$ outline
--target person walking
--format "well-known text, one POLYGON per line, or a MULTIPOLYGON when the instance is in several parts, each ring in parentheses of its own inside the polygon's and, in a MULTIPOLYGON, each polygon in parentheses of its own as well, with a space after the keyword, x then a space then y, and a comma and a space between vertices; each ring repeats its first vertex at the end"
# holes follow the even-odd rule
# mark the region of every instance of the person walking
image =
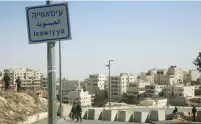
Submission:
POLYGON ((71 110, 70 117, 73 121, 76 114, 76 103, 73 103, 72 109, 71 110))
POLYGON ((81 103, 79 102, 76 107, 77 121, 78 123, 79 119, 81 123, 82 121, 82 110, 81 103))
POLYGON ((3 80, 5 84, 4 88, 5 86, 5 90, 6 92, 9 88, 9 86, 10 78, 7 73, 6 72, 3 78, 3 80))
POLYGON ((193 121, 194 123, 196 119, 195 118, 195 117, 197 110, 195 106, 193 105, 192 111, 193 117, 193 121))
POLYGON ((17 83, 17 91, 19 92, 21 89, 21 80, 19 76, 18 78, 15 82, 17 83))

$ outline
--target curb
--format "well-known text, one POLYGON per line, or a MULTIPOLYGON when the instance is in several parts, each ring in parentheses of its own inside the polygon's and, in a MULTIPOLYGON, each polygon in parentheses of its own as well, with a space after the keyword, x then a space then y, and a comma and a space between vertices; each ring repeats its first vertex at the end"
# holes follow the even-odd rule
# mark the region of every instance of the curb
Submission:
POLYGON ((46 112, 41 112, 43 113, 34 114, 36 115, 28 116, 26 119, 26 121, 17 123, 20 124, 31 124, 41 120, 47 118, 48 113, 46 112))

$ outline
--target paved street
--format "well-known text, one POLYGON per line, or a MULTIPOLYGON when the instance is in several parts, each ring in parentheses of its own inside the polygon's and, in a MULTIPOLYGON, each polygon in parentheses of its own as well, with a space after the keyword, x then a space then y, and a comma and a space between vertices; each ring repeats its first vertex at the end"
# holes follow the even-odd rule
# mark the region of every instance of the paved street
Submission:
MULTIPOLYGON (((118 122, 112 121, 114 122, 106 121, 92 120, 84 120, 81 122, 76 122, 76 119, 75 121, 69 120, 60 119, 62 120, 58 121, 60 122, 56 124, 133 124, 133 122, 118 122)), ((137 124, 144 124, 142 123, 134 123, 137 124)), ((146 124, 148 124, 147 122, 146 124)))
MULTIPOLYGON (((32 123, 35 124, 48 124, 48 119, 44 119, 38 122, 32 123)), ((59 121, 61 119, 58 115, 57 117, 57 121, 59 121)))

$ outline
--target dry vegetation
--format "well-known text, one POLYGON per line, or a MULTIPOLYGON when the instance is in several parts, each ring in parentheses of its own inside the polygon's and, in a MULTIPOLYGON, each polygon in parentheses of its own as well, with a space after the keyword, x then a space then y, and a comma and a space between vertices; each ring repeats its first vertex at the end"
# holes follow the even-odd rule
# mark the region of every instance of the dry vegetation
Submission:
POLYGON ((18 93, 14 91, 10 91, 6 92, 4 91, 0 91, 0 124, 16 124, 18 123, 16 122, 25 121, 26 117, 29 116, 33 115, 40 112, 44 112, 47 111, 47 104, 43 104, 46 102, 41 102, 41 101, 37 96, 37 95, 29 93, 18 93))

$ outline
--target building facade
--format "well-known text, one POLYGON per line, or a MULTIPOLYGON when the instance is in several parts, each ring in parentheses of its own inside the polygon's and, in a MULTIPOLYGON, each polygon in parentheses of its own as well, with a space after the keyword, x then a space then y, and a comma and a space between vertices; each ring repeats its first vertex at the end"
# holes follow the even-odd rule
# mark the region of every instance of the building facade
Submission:
POLYGON ((145 87, 145 93, 147 97, 155 97, 162 96, 163 90, 165 85, 160 85, 152 84, 154 85, 149 85, 145 87))
POLYGON ((88 91, 83 91, 83 90, 82 88, 79 92, 73 91, 68 92, 68 102, 69 104, 73 104, 75 102, 76 103, 80 102, 81 104, 81 106, 91 106, 91 95, 89 95, 88 91))
POLYGON ((176 97, 194 97, 195 95, 195 87, 193 86, 189 86, 179 85, 175 85, 173 88, 173 95, 176 97))
MULTIPOLYGON (((81 89, 80 82, 77 80, 67 80, 63 79, 61 83, 62 83, 62 92, 63 96, 68 95, 69 92, 72 91, 79 92, 81 89)), ((58 80, 57 82, 59 82, 58 80)))
POLYGON ((107 77, 105 75, 99 74, 92 74, 94 75, 89 75, 89 77, 88 78, 84 80, 85 87, 86 89, 89 93, 90 94, 94 95, 94 93, 96 97, 100 99, 103 99, 105 95, 105 91, 107 87, 107 77))
POLYGON ((22 81, 21 87, 26 90, 27 89, 33 89, 38 90, 36 89, 41 89, 41 82, 43 75, 43 73, 38 70, 35 70, 27 68, 18 68, 14 69, 4 69, 4 73, 6 73, 10 76, 11 82, 9 83, 12 83, 16 85, 16 84, 15 80, 16 81, 19 76, 22 81))
MULTIPOLYGON (((127 93, 127 87, 130 82, 135 82, 136 78, 137 77, 133 75, 128 73, 120 73, 120 76, 111 76, 111 101, 116 102, 121 101, 122 99, 123 94, 126 93, 127 93)), ((109 94, 109 91, 108 92, 109 94)))
POLYGON ((177 84, 179 84, 183 83, 183 70, 182 69, 177 67, 178 66, 171 66, 168 68, 167 75, 174 75, 174 76, 176 80, 177 84))

